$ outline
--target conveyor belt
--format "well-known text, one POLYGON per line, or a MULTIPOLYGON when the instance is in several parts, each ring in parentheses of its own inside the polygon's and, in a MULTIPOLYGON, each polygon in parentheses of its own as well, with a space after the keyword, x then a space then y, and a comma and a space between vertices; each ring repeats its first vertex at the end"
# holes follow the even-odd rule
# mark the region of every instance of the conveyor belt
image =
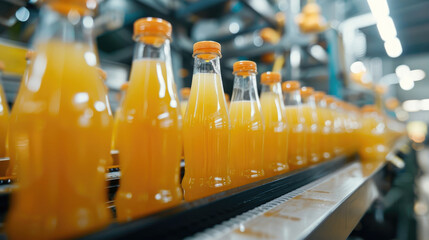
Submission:
POLYGON ((315 182, 308 184, 297 190, 282 196, 270 202, 221 224, 195 235, 189 239, 302 239, 346 239, 357 223, 379 194, 374 180, 378 174, 382 174, 382 169, 386 167, 384 163, 376 163, 362 164, 356 161, 315 182))
POLYGON ((351 160, 344 157, 339 157, 328 162, 323 163, 303 169, 266 179, 227 191, 195 201, 186 203, 176 207, 138 220, 123 224, 115 224, 104 230, 86 237, 83 239, 115 239, 134 238, 157 239, 166 239, 170 238, 175 239, 191 236, 239 215, 256 208, 281 196, 320 179, 344 167, 351 160))

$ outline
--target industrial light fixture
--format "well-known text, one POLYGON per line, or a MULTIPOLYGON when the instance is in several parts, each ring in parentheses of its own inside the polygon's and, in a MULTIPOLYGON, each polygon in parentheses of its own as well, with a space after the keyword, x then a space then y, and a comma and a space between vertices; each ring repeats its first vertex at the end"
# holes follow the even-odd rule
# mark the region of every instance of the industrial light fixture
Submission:
POLYGON ((406 65, 400 65, 396 67, 395 72, 397 76, 399 79, 399 83, 400 87, 404 90, 410 90, 415 86, 414 82, 417 81, 423 80, 425 77, 425 73, 423 70, 419 69, 412 70, 406 65))
POLYGON ((388 41, 392 39, 396 38, 397 35, 396 28, 392 19, 389 15, 378 20, 377 21, 377 28, 381 37, 383 41, 388 41))
POLYGON ((359 61, 357 61, 353 63, 350 66, 350 71, 353 73, 358 73, 365 72, 366 70, 366 68, 363 62, 359 61))
POLYGON ((388 0, 367 0, 368 4, 373 15, 376 19, 379 19, 383 17, 389 16, 390 13, 389 8, 387 1, 388 0))
POLYGON ((387 0, 367 0, 369 6, 373 16, 376 20, 377 24, 377 28, 379 32, 381 39, 384 41, 384 45, 386 52, 389 57, 394 58, 399 57, 403 51, 402 46, 400 41, 397 37, 397 32, 392 18, 389 16, 390 12, 387 0))
POLYGON ((384 43, 384 45, 386 52, 389 57, 394 58, 399 57, 402 53, 403 50, 402 47, 401 43, 399 39, 395 37, 396 38, 390 39, 384 43))
POLYGON ((429 111, 429 99, 423 99, 419 100, 408 100, 404 102, 403 102, 402 106, 405 111, 409 112, 428 111, 429 111))

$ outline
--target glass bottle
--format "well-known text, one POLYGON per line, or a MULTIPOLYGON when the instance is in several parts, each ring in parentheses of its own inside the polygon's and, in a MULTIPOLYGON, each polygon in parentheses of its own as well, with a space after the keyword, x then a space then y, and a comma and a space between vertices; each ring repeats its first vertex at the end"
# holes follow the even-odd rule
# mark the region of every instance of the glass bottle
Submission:
POLYGON ((360 130, 360 134, 359 155, 363 161, 384 161, 386 156, 389 152, 389 148, 387 134, 387 129, 385 119, 377 108, 373 105, 366 105, 361 109, 362 115, 362 126, 360 130))
POLYGON ((45 2, 40 12, 40 21, 36 31, 33 46, 36 53, 31 62, 28 72, 28 79, 23 82, 14 105, 10 122, 10 136, 11 158, 16 166, 18 187, 12 195, 11 207, 7 216, 5 228, 9 239, 52 239, 77 237, 102 228, 111 222, 111 214, 106 205, 107 200, 105 174, 105 166, 110 156, 110 142, 112 126, 112 118, 105 88, 99 77, 96 69, 98 58, 92 33, 93 21, 91 15, 97 4, 96 1, 58 0, 45 2))
POLYGON ((328 108, 330 113, 332 124, 332 134, 333 152, 334 156, 338 156, 342 154, 343 154, 343 149, 342 136, 344 133, 344 128, 339 109, 339 100, 331 96, 326 96, 326 100, 328 108))
POLYGON ((233 64, 233 73, 235 77, 232 96, 232 100, 229 108, 231 121, 231 178, 233 186, 239 186, 253 182, 262 179, 264 176, 263 151, 264 129, 263 116, 261 110, 261 106, 258 95, 256 81, 257 67, 255 62, 249 61, 239 61, 233 64))
POLYGON ((264 168, 265 176, 269 177, 289 171, 288 159, 288 132, 286 115, 281 86, 281 77, 280 73, 274 72, 266 72, 261 75, 261 95, 260 99, 262 111, 264 118, 265 127, 264 138, 264 168))
POLYGON ((289 137, 290 141, 288 141, 288 161, 290 169, 293 170, 301 168, 307 166, 307 158, 306 154, 307 148, 306 140, 307 130, 304 116, 302 106, 302 101, 300 93, 300 83, 297 81, 285 81, 282 85, 282 89, 284 94, 285 110, 288 123, 288 127, 289 137))
POLYGON ((181 94, 181 99, 180 104, 181 102, 181 107, 182 115, 185 115, 189 99, 191 89, 187 87, 183 88, 182 88, 180 92, 181 94))
POLYGON ((231 179, 229 175, 230 143, 230 137, 231 125, 223 89, 220 68, 221 47, 219 43, 211 41, 202 41, 194 44, 193 48, 194 68, 191 91, 187 109, 184 120, 184 140, 185 162, 185 173, 182 183, 185 200, 190 201, 201 198, 229 189, 231 184, 231 179))
POLYGON ((6 96, 3 87, 2 75, 5 68, 5 64, 2 62, 0 62, 0 158, 3 158, 8 156, 8 151, 7 140, 9 121, 9 108, 6 96))
POLYGON ((307 132, 307 140, 306 138, 307 146, 307 160, 309 164, 315 164, 319 162, 321 158, 320 156, 321 154, 320 144, 321 132, 316 108, 316 104, 315 99, 313 95, 314 89, 310 87, 303 87, 299 90, 302 97, 303 107, 302 105, 307 132))
POLYGON ((120 117, 122 110, 122 106, 128 87, 128 82, 124 82, 120 87, 120 91, 118 95, 116 97, 118 101, 118 106, 114 115, 114 121, 112 135, 112 141, 111 150, 113 151, 117 151, 118 132, 118 128, 120 117))
POLYGON ((170 43, 172 28, 170 23, 162 19, 149 17, 137 20, 134 24, 134 38, 136 44, 127 93, 122 104, 122 108, 119 118, 117 143, 119 154, 119 163, 121 171, 121 182, 115 199, 118 221, 128 221, 179 204, 182 200, 182 194, 180 186, 180 166, 182 146, 182 119, 180 107, 173 77, 170 50, 170 43))

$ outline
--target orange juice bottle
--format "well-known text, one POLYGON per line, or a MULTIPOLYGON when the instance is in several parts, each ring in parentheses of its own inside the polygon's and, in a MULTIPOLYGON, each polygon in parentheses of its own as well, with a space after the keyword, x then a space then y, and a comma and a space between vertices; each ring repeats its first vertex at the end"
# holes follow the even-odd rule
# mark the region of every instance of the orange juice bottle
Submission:
POLYGON ((321 131, 320 150, 321 148, 321 158, 324 160, 330 160, 333 156, 333 152, 331 140, 332 136, 332 126, 331 115, 328 108, 326 101, 325 94, 324 92, 316 91, 314 94, 316 104, 316 108, 318 120, 321 131))
POLYGON ((18 187, 12 195, 11 205, 5 223, 6 232, 9 239, 59 239, 80 236, 107 226, 111 220, 111 214, 106 205, 107 197, 106 193, 105 166, 110 154, 110 142, 112 126, 112 118, 105 88, 97 73, 97 57, 91 32, 92 26, 82 20, 89 19, 92 11, 86 7, 96 7, 84 1, 66 1, 58 0, 46 2, 41 11, 41 24, 36 32, 34 47, 36 54, 30 65, 29 76, 22 84, 12 112, 10 124, 10 146, 13 153, 10 157, 17 166, 17 175, 18 187), (76 16, 71 23, 69 15, 76 16))
POLYGON ((300 92, 300 83, 297 81, 285 81, 282 85, 282 89, 284 93, 285 111, 288 123, 289 140, 288 143, 288 161, 290 169, 293 170, 301 168, 307 165, 307 146, 306 142, 307 128, 303 112, 302 103, 300 92))
MULTIPOLYGON (((26 63, 26 67, 17 94, 16 99, 20 99, 19 94, 25 90, 20 89, 25 88, 25 84, 28 80, 29 72, 30 68, 29 68, 31 60, 35 57, 35 52, 29 49, 26 53, 25 57, 26 63)), ((6 176, 16 176, 16 166, 13 161, 13 158, 10 158, 9 163, 8 169, 6 173, 6 176)), ((8 151, 9 155, 13 155, 16 153, 12 152, 16 149, 14 148, 9 148, 8 151)), ((8 133, 8 137, 7 141, 9 141, 14 137, 9 135, 8 133)), ((11 115, 12 117, 14 114, 14 109, 12 106, 11 115)))
POLYGON ((332 141, 333 145, 332 148, 335 156, 338 156, 344 153, 344 148, 342 140, 342 137, 344 133, 344 128, 340 113, 339 112, 339 100, 331 96, 326 96, 326 100, 328 104, 328 108, 330 113, 333 129, 332 127, 333 132, 332 137, 332 141))
POLYGON ((374 105, 366 105, 361 109, 362 113, 362 126, 360 130, 360 139, 359 154, 363 161, 383 161, 385 158, 389 150, 388 145, 388 139, 386 129, 386 123, 384 118, 374 105))
POLYGON ((187 110, 184 119, 184 141, 185 163, 185 173, 182 183, 185 200, 190 201, 201 198, 229 189, 231 184, 231 179, 229 173, 230 138, 231 124, 224 95, 220 71, 220 67, 221 47, 219 43, 210 41, 202 41, 194 44, 193 48, 194 64, 194 70, 190 97, 187 110))
POLYGON ((285 108, 283 98, 281 87, 281 75, 276 72, 266 72, 261 75, 261 82, 262 86, 260 99, 262 111, 264 118, 265 127, 264 142, 264 168, 265 176, 269 177, 289 171, 289 167, 287 159, 288 152, 287 148, 288 144, 288 132, 285 108))
POLYGON ((321 108, 324 113, 326 118, 325 120, 326 120, 325 124, 330 128, 327 142, 329 151, 331 155, 330 158, 331 158, 335 157, 337 152, 336 150, 337 146, 336 137, 336 132, 334 128, 334 123, 335 117, 331 107, 332 103, 336 100, 331 96, 325 95, 321 103, 322 103, 323 107, 321 108))
POLYGON ((233 64, 233 72, 235 76, 233 90, 232 99, 230 107, 231 129, 231 157, 230 161, 232 186, 239 186, 259 180, 264 177, 263 151, 264 131, 264 126, 262 113, 257 90, 256 79, 256 63, 252 61, 239 61, 233 64))
POLYGON ((7 137, 9 121, 9 108, 5 93, 3 88, 2 75, 5 68, 4 62, 0 62, 0 158, 4 158, 4 157, 8 156, 7 149, 8 149, 7 144, 7 137))
POLYGON ((187 87, 183 88, 182 88, 180 92, 181 94, 181 98, 182 98, 180 102, 181 104, 181 112, 183 116, 185 115, 189 99, 191 89, 187 87))
POLYGON ((318 163, 321 159, 321 151, 320 147, 321 135, 321 129, 319 125, 319 122, 316 108, 316 104, 315 99, 313 95, 314 89, 310 87, 301 87, 300 92, 302 98, 303 106, 302 106, 307 132, 307 137, 306 141, 307 145, 307 150, 306 152, 307 156, 307 160, 309 164, 313 164, 318 163))
POLYGON ((182 146, 182 117, 173 77, 170 52, 170 41, 172 28, 170 23, 162 19, 149 17, 137 20, 134 24, 134 38, 137 43, 131 70, 129 86, 122 105, 122 109, 119 118, 117 143, 119 154, 121 174, 121 182, 115 199, 118 221, 128 221, 179 204, 182 200, 182 194, 180 186, 180 165, 182 146))
POLYGON ((119 105, 116 110, 114 117, 113 129, 112 136, 112 141, 111 150, 117 150, 117 146, 118 128, 120 118, 122 110, 122 106, 128 87, 128 82, 124 82, 120 87, 119 105))

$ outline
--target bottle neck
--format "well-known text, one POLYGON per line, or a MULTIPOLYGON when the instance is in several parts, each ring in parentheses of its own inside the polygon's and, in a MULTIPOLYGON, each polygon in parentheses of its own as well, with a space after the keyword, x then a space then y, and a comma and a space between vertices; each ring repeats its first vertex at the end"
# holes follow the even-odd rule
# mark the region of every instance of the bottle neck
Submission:
POLYGON ((294 105, 299 105, 303 102, 301 102, 301 97, 299 89, 294 91, 286 92, 285 93, 284 99, 285 105, 289 106, 294 105))
POLYGON ((302 103, 305 104, 306 104, 311 107, 316 107, 316 102, 314 96, 310 95, 311 96, 302 97, 302 103))
POLYGON ((220 57, 218 56, 213 57, 215 58, 208 59, 204 56, 208 54, 198 54, 194 56, 194 68, 193 72, 194 74, 201 73, 209 73, 218 74, 220 77, 221 72, 220 71, 220 57))
POLYGON ((90 46, 91 51, 95 49, 93 38, 93 29, 94 21, 91 15, 81 15, 76 12, 69 12, 69 14, 65 15, 55 11, 48 5, 41 7, 40 16, 40 23, 36 30, 33 45, 54 40, 67 43, 82 43, 90 46))
POLYGON ((275 94, 280 96, 284 95, 282 93, 281 85, 278 81, 278 83, 266 84, 262 84, 261 91, 261 93, 270 92, 275 93, 275 94))
POLYGON ((231 100, 232 102, 237 101, 257 101, 257 94, 256 75, 255 73, 251 73, 245 74, 240 73, 235 75, 232 98, 231 100))
POLYGON ((170 62, 171 61, 170 56, 170 41, 169 39, 165 39, 165 41, 161 44, 148 44, 142 41, 137 41, 134 52, 134 56, 133 60, 146 59, 152 59, 161 61, 170 62))

